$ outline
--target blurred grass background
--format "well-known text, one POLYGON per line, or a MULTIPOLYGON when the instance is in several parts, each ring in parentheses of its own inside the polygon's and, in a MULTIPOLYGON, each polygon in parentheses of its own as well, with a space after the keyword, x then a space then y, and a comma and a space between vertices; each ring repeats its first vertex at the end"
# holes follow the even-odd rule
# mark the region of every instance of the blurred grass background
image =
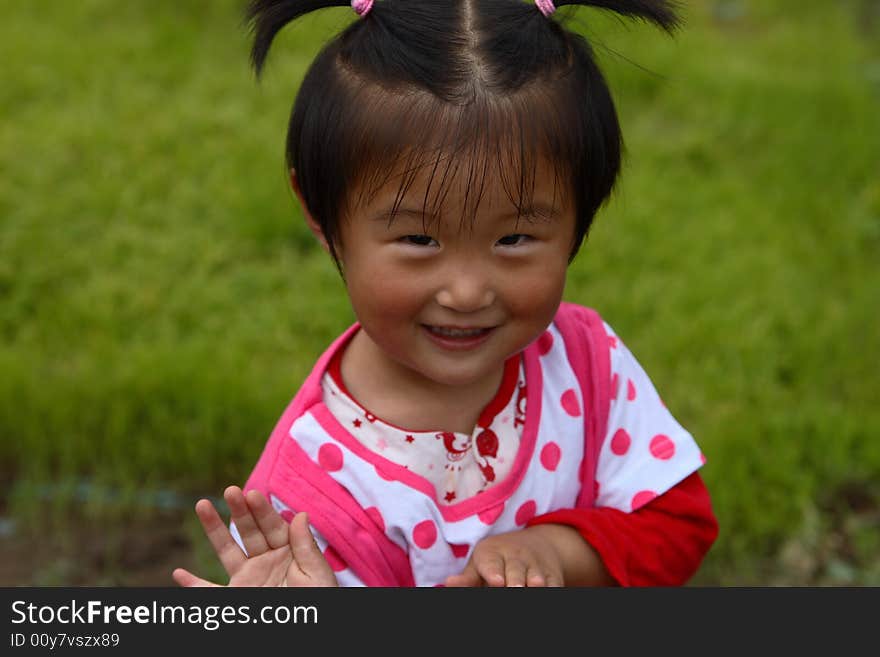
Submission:
MULTIPOLYGON (((284 406, 328 342, 353 319, 336 272, 309 235, 287 185, 282 152, 288 112, 306 67, 324 42, 355 17, 349 9, 326 10, 282 31, 260 85, 249 72, 241 0, 43 3, 3 0, 0 39, 0 541, 7 546, 0 584, 171 584, 165 561, 219 575, 194 522, 189 503, 245 479, 284 406), (163 570, 136 578, 146 561, 163 570)), ((685 27, 674 40, 647 26, 622 23, 592 10, 577 10, 577 22, 593 41, 615 94, 629 151, 623 178, 571 270, 565 298, 599 309, 639 358, 674 414, 696 437, 709 461, 702 472, 712 492, 722 534, 693 582, 697 585, 880 585, 880 166, 880 0, 691 0, 684 5, 685 27)))

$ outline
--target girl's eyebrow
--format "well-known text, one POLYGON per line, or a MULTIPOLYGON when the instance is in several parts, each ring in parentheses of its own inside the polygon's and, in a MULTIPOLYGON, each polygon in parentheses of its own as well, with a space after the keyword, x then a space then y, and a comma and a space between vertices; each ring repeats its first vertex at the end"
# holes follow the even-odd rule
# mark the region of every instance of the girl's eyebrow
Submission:
POLYGON ((391 210, 383 211, 373 215, 372 220, 377 221, 382 220, 391 222, 399 216, 414 218, 421 220, 424 219, 431 221, 437 218, 431 213, 420 209, 402 208, 398 208, 397 210, 392 212, 391 210))
MULTIPOLYGON (((536 203, 529 206, 500 215, 499 219, 506 220, 521 218, 528 220, 539 220, 550 221, 558 219, 560 212, 560 207, 541 203, 536 203)), ((390 210, 379 212, 371 218, 375 221, 382 220, 390 223, 398 217, 410 218, 420 220, 434 221, 438 218, 430 212, 420 209, 401 207, 394 212, 390 210)))
POLYGON ((553 220, 557 219, 561 213, 560 207, 554 205, 550 205, 543 203, 535 203, 518 209, 518 211, 513 211, 503 216, 506 218, 511 218, 515 219, 519 217, 528 219, 553 220))

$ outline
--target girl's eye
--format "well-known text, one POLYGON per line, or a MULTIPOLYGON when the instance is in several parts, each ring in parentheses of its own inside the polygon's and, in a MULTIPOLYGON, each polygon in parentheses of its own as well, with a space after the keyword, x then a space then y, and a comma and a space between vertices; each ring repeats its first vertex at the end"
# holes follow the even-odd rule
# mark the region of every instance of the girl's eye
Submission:
POLYGON ((417 235, 405 235, 399 239, 405 243, 417 246, 431 246, 437 242, 428 235, 419 234, 417 235))
POLYGON ((523 234, 511 234, 503 237, 498 240, 498 244, 505 246, 518 246, 523 244, 531 238, 527 235, 523 234))

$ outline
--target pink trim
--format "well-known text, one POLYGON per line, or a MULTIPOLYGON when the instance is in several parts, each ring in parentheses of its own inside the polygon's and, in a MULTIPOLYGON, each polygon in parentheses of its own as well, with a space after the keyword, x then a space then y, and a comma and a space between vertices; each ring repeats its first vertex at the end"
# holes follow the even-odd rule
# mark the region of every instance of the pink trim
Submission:
POLYGON ((577 502, 579 508, 592 507, 595 500, 594 482, 599 453, 605 439, 610 405, 609 383, 610 373, 609 341, 600 317, 594 310, 568 303, 562 303, 554 321, 562 334, 569 361, 581 387, 584 405, 584 429, 585 433, 584 468, 585 475, 577 502))
POLYGON ((542 383, 537 346, 534 342, 522 353, 528 382, 526 420, 519 449, 511 470, 503 481, 475 496, 451 505, 439 502, 434 486, 425 478, 384 458, 366 447, 351 435, 322 402, 309 410, 313 416, 328 434, 362 459, 373 465, 390 479, 394 479, 424 494, 433 501, 445 520, 456 521, 474 515, 503 503, 516 489, 524 476, 533 455, 540 420, 542 383))
POLYGON ((502 381, 496 395, 486 406, 481 413, 477 421, 476 425, 485 429, 490 427, 496 417, 510 402, 516 389, 519 376, 519 368, 522 357, 521 353, 507 359, 505 363, 502 381))
POLYGON ((294 439, 288 439, 283 447, 270 491, 283 499, 291 508, 307 510, 312 524, 367 586, 414 586, 412 570, 406 553, 386 536, 349 492, 312 461, 294 439), (279 491, 272 490, 277 486, 279 491))
MULTIPOLYGON (((609 338, 604 328, 601 318, 594 310, 586 308, 591 335, 591 348, 593 355, 591 362, 595 367, 590 369, 593 376, 594 407, 598 411, 593 415, 592 438, 588 443, 591 469, 587 471, 591 474, 591 480, 595 480, 595 474, 600 451, 604 443, 607 433, 608 420, 610 411, 610 381, 611 377, 610 364, 609 338)), ((590 484, 586 501, 592 506, 595 500, 595 487, 590 484)))

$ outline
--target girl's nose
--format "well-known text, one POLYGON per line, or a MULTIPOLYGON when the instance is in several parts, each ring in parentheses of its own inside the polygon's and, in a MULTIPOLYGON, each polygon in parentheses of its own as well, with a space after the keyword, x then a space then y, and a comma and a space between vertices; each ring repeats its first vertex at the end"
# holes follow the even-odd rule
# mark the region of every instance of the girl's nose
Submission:
POLYGON ((495 293, 488 277, 477 268, 471 267, 457 267, 450 271, 436 294, 436 300, 439 305, 461 313, 468 313, 477 311, 492 305, 495 300, 495 293))

